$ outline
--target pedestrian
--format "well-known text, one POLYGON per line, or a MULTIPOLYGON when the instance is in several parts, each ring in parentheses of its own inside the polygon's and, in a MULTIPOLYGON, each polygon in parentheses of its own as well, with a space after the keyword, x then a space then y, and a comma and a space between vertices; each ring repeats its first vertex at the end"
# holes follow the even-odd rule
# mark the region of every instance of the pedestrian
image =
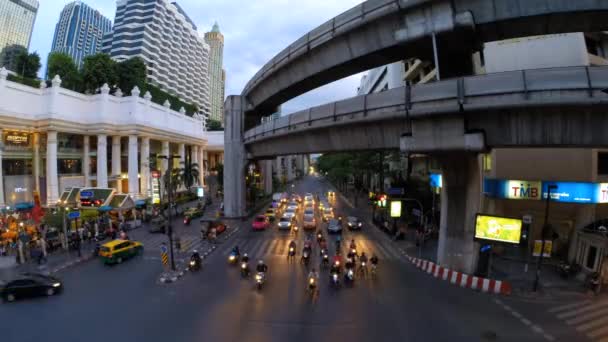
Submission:
POLYGON ((47 251, 47 243, 45 239, 43 238, 42 238, 38 241, 40 242, 40 246, 42 253, 43 257, 45 260, 45 262, 48 254, 47 251))

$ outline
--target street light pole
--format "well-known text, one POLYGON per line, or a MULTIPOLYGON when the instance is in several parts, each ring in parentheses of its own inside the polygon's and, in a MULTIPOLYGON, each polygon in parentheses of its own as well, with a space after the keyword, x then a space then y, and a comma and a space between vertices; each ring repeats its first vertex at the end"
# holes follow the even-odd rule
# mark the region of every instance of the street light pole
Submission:
POLYGON ((538 288, 540 277, 540 272, 542 264, 542 260, 544 251, 546 230, 547 230, 549 214, 549 205, 551 197, 551 190, 556 190, 558 185, 549 185, 548 188, 546 202, 544 221, 543 226, 541 230, 541 247, 539 255, 537 261, 535 279, 533 287, 533 291, 536 292, 538 288))
MULTIPOLYGON (((170 250, 171 268, 172 272, 176 270, 174 258, 173 236, 172 221, 172 213, 171 215, 172 200, 171 196, 172 192, 171 184, 172 176, 172 167, 171 163, 172 159, 180 158, 180 156, 172 156, 158 155, 157 158, 167 160, 169 165, 166 173, 167 181, 166 191, 168 203, 168 226, 169 244, 170 250)), ((161 177, 162 180, 162 174, 161 177)))

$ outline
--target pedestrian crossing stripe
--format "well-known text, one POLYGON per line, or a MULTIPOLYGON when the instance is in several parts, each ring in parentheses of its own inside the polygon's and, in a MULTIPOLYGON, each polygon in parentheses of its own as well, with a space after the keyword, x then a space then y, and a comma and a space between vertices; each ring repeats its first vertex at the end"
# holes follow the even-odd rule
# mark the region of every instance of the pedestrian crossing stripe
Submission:
POLYGON ((579 332, 585 335, 593 341, 608 342, 608 300, 603 300, 594 302, 589 300, 583 300, 575 303, 571 303, 548 309, 547 312, 554 315, 558 319, 563 321, 569 326, 573 327, 579 332))

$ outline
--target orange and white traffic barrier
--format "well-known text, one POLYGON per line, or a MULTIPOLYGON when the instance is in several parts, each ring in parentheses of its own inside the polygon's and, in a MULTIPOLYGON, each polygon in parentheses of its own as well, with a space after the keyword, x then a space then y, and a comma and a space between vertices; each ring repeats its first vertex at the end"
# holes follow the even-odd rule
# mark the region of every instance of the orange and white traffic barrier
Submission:
POLYGON ((418 268, 425 272, 450 283, 464 288, 468 288, 482 292, 487 293, 495 294, 510 295, 512 290, 510 283, 504 281, 479 277, 474 276, 442 267, 430 261, 407 256, 408 259, 418 268))

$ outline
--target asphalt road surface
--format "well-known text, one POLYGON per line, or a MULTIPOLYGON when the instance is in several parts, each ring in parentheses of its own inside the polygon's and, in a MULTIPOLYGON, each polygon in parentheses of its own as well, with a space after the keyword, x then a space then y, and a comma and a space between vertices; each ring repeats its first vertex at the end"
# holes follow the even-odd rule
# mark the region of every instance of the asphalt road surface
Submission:
MULTIPOLYGON (((251 232, 250 222, 243 222, 240 231, 223 243, 205 260, 201 271, 187 275, 174 284, 157 284, 158 276, 162 269, 156 248, 166 237, 148 233, 142 228, 130 236, 144 243, 146 250, 144 255, 112 267, 104 266, 98 259, 64 270, 57 275, 65 282, 65 293, 55 297, 26 300, 0 305, 1 341, 21 342, 32 341, 79 341, 331 341, 542 341, 548 339, 532 329, 495 301, 495 297, 452 286, 422 273, 406 261, 402 254, 384 234, 365 224, 361 232, 344 231, 343 241, 356 240, 358 250, 376 254, 380 259, 377 278, 357 278, 353 287, 329 288, 328 270, 321 270, 318 298, 311 297, 306 290, 308 269, 299 262, 291 262, 286 259, 287 245, 292 238, 298 240, 298 259, 305 234, 279 231, 275 225, 263 232, 251 232), (269 266, 267 281, 261 291, 256 290, 253 278, 241 279, 238 268, 227 265, 227 255, 235 244, 250 255, 253 265, 259 259, 264 259, 269 266)), ((207 246, 198 240, 198 225, 176 228, 187 245, 177 258, 185 258, 193 248, 203 249, 207 246)), ((297 193, 324 193, 330 186, 316 177, 306 177, 291 189, 297 193)), ((349 206, 338 197, 333 203, 336 213, 344 216, 357 214, 357 210, 349 206)), ((312 266, 318 269, 318 248, 315 243, 312 266)), ((331 256, 334 251, 333 243, 329 243, 331 256)), ((325 224, 319 224, 326 236, 325 224)))

